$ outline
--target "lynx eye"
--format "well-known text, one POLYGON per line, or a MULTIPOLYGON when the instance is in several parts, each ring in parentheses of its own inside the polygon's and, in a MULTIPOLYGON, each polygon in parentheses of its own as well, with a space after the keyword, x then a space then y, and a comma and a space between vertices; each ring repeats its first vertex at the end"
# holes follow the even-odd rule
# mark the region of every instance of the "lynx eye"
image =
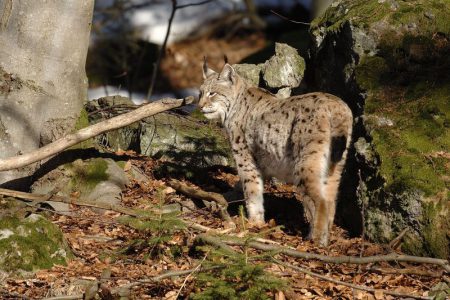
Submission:
POLYGON ((209 97, 213 97, 218 94, 214 92, 213 93, 209 93, 208 97, 209 95, 209 97))

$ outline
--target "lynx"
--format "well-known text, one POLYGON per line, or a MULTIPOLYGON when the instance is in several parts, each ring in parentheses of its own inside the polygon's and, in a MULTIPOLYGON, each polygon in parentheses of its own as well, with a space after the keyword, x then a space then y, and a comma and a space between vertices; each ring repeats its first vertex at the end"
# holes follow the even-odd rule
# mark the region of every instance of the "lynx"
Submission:
POLYGON ((330 94, 316 92, 283 99, 276 98, 273 94, 261 88, 249 86, 230 64, 225 64, 220 74, 207 67, 206 60, 203 65, 203 73, 204 81, 200 88, 199 106, 207 119, 218 119, 226 129, 243 188, 250 222, 260 224, 264 222, 263 192, 263 179, 273 177, 296 186, 305 208, 305 214, 310 226, 309 238, 323 247, 328 245, 329 235, 334 219, 337 194, 340 180, 351 138, 353 118, 350 108, 339 98, 330 94))

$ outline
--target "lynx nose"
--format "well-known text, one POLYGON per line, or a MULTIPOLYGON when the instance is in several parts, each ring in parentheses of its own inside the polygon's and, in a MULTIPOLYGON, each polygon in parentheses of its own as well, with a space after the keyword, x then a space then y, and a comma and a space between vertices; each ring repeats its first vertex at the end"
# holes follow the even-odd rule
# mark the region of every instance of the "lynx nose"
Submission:
POLYGON ((200 109, 203 109, 206 105, 207 107, 207 103, 206 99, 204 99, 203 97, 199 99, 198 105, 200 109))

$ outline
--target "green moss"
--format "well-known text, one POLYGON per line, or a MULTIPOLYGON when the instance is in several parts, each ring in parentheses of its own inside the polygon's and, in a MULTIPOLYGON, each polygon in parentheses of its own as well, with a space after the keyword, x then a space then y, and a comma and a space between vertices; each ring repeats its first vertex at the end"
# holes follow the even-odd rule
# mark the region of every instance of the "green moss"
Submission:
POLYGON ((15 271, 20 270, 31 271, 44 268, 49 268, 56 264, 66 264, 66 259, 71 257, 70 252, 64 241, 62 234, 59 228, 44 218, 37 215, 32 215, 28 218, 23 220, 13 216, 3 217, 0 221, 0 232, 7 233, 0 241, 0 268, 7 271, 15 271))
MULTIPOLYGON (((380 174, 386 181, 387 189, 393 192, 408 189, 415 189, 422 190, 428 197, 449 189, 446 177, 448 173, 448 159, 435 153, 447 152, 450 147, 450 80, 448 73, 450 66, 450 61, 440 45, 428 36, 406 34, 402 36, 394 36, 389 33, 384 36, 379 44, 380 50, 377 56, 362 58, 355 71, 357 82, 362 89, 366 90, 368 95, 365 105, 366 118, 369 122, 375 148, 381 159, 380 174), (392 120, 393 126, 380 125, 374 120, 380 117, 392 120)), ((444 45, 444 49, 449 49, 449 45, 444 45)))
POLYGON ((382 57, 376 56, 371 57, 364 57, 357 66, 355 70, 356 81, 362 88, 367 89, 375 89, 379 87, 382 82, 383 77, 388 70, 388 65, 382 57))
MULTIPOLYGON (((89 122, 88 115, 87 111, 83 108, 80 112, 80 114, 77 120, 76 121, 74 128, 74 132, 87 127, 90 125, 89 122)), ((90 148, 94 146, 94 142, 92 138, 71 147, 71 149, 83 149, 90 148)))
POLYGON ((355 26, 363 28, 367 28, 371 24, 383 19, 390 11, 389 3, 381 3, 377 0, 353 0, 351 1, 343 1, 341 5, 334 6, 330 6, 326 12, 320 17, 312 21, 311 28, 316 28, 319 26, 325 25, 327 31, 336 32, 341 28, 344 23, 350 22, 355 26))
POLYGON ((79 191, 83 193, 91 191, 96 185, 103 181, 106 181, 109 177, 106 171, 108 167, 107 161, 101 158, 95 158, 85 163, 80 161, 75 162, 70 166, 74 174, 71 181, 71 189, 74 191, 79 191))
POLYGON ((446 33, 450 32, 450 21, 448 17, 450 13, 450 3, 446 0, 417 0, 413 1, 399 1, 399 7, 390 17, 392 24, 406 25, 415 24, 423 33, 427 32, 428 33, 441 32, 446 33))
POLYGON ((447 15, 450 15, 450 2, 446 0, 426 0, 396 1, 397 7, 391 6, 388 0, 380 4, 378 0, 344 0, 338 5, 329 7, 327 11, 320 17, 315 19, 310 25, 313 30, 321 26, 325 26, 326 31, 337 32, 341 28, 344 23, 349 22, 354 26, 362 28, 368 28, 379 21, 383 20, 395 26, 409 25, 414 24, 423 32, 433 33, 436 32, 450 33, 450 20, 447 15))
POLYGON ((207 119, 204 115, 199 108, 196 108, 196 109, 192 111, 190 115, 195 119, 201 121, 206 121, 207 119))
POLYGON ((116 163, 120 168, 124 169, 126 164, 126 161, 116 161, 116 163))
POLYGON ((403 241, 401 247, 402 251, 403 251, 412 255, 421 256, 425 256, 429 253, 424 247, 424 241, 421 239, 416 235, 409 233, 407 233, 403 239, 403 241))
POLYGON ((445 176, 448 172, 447 160, 435 154, 450 148, 450 133, 443 120, 448 119, 450 103, 448 98, 436 98, 440 93, 439 89, 431 92, 429 96, 413 102, 403 103, 389 103, 390 107, 386 111, 379 105, 377 113, 382 114, 393 121, 394 126, 378 126, 372 131, 373 143, 381 161, 380 171, 387 184, 387 189, 412 188, 421 190, 428 196, 435 194, 447 188, 445 176), (439 117, 436 121, 436 111, 439 117))
POLYGON ((450 232, 450 216, 449 218, 450 203, 447 198, 435 203, 424 203, 425 219, 425 225, 423 231, 425 241, 424 245, 428 248, 427 251, 434 254, 438 257, 445 259, 450 256, 450 236, 448 235, 450 232))

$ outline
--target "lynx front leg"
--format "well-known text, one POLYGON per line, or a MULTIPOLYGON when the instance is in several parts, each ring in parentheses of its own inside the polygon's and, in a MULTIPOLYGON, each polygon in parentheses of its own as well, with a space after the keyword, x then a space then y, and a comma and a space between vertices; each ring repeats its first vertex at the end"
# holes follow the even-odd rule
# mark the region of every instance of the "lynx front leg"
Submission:
POLYGON ((252 177, 251 181, 243 184, 245 199, 246 197, 246 205, 249 217, 250 222, 254 223, 259 225, 264 223, 264 217, 263 194, 263 182, 260 176, 255 179, 252 177))
POLYGON ((256 165, 252 156, 248 151, 246 146, 244 146, 238 150, 233 150, 235 160, 237 165, 238 173, 240 177, 246 201, 247 212, 248 212, 250 222, 258 224, 264 224, 263 191, 263 180, 261 174, 256 165))

